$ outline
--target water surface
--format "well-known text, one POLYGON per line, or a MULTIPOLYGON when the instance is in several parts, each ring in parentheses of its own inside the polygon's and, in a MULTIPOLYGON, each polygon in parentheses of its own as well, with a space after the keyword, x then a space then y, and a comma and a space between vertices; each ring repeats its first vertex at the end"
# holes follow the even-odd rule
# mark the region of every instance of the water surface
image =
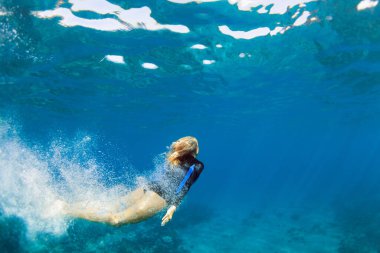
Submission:
POLYGON ((374 252, 380 251, 379 215, 380 199, 378 188, 380 159, 380 99, 380 19, 378 1, 248 0, 208 1, 175 0, 167 1, 108 1, 104 0, 30 1, 0 1, 0 229, 0 248, 2 252, 374 252), (56 199, 62 197, 70 201, 94 199, 111 200, 132 189, 161 166, 168 144, 185 135, 195 135, 200 141, 200 159, 205 165, 205 171, 166 227, 160 227, 161 214, 144 223, 117 228, 76 219, 68 219, 48 212, 56 199))

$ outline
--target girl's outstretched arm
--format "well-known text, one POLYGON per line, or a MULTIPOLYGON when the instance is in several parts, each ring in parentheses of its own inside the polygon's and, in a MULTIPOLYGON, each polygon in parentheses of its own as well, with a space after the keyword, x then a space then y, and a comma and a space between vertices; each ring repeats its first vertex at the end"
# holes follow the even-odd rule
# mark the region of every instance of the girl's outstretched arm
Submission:
POLYGON ((165 226, 167 222, 169 222, 172 218, 173 215, 176 210, 176 206, 175 205, 171 205, 168 209, 166 213, 162 219, 162 221, 161 226, 165 226))

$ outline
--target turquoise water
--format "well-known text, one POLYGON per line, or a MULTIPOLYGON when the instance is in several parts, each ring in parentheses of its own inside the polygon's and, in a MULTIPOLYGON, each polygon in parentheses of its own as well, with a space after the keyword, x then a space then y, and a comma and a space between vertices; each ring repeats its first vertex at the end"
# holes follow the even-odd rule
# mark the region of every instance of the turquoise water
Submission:
POLYGON ((348 252, 380 252, 379 212, 380 148, 380 8, 376 1, 248 0, 212 1, 114 1, 98 0, 30 1, 1 0, 0 8, 0 252, 348 252), (167 146, 176 139, 187 135, 196 136, 200 143, 200 159, 205 165, 205 170, 167 226, 159 226, 163 212, 143 223, 117 227, 64 217, 58 214, 54 204, 58 197, 70 202, 96 200, 105 202, 114 200, 153 176, 162 165, 167 146))

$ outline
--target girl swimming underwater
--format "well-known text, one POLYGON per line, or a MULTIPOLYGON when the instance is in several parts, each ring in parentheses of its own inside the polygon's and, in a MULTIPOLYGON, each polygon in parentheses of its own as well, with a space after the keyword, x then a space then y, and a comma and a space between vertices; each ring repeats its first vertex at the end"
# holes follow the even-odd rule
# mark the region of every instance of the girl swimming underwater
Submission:
POLYGON ((140 222, 149 218, 156 214, 166 207, 169 207, 162 219, 162 226, 172 219, 173 214, 183 198, 198 178, 204 167, 203 163, 196 159, 199 152, 198 142, 196 138, 188 136, 180 139, 172 143, 166 158, 166 170, 160 179, 149 183, 146 187, 138 188, 125 196, 121 197, 117 202, 123 203, 127 209, 118 212, 116 207, 114 211, 103 214, 99 212, 96 208, 82 208, 77 204, 71 205, 66 204, 65 211, 66 215, 81 218, 92 221, 101 222, 105 222, 114 225, 120 225, 140 222))

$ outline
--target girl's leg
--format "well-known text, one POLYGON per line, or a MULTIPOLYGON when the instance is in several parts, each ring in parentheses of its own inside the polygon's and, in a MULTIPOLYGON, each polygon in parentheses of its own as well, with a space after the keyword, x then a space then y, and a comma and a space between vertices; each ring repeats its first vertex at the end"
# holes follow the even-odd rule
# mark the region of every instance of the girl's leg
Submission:
POLYGON ((70 206, 71 205, 66 204, 65 210, 65 214, 71 216, 99 222, 110 222, 111 218, 114 213, 118 213, 120 211, 120 207, 124 205, 128 207, 132 206, 135 203, 140 199, 144 197, 144 188, 139 188, 134 191, 124 196, 112 203, 107 203, 105 206, 104 203, 94 201, 82 202, 76 203, 70 206))
POLYGON ((131 192, 124 196, 119 198, 117 201, 112 204, 113 208, 112 208, 114 212, 119 212, 122 208, 125 209, 135 204, 135 202, 136 202, 143 197, 146 190, 145 190, 142 188, 137 188, 137 189, 131 192))
POLYGON ((107 221, 113 225, 119 225, 131 223, 137 223, 141 221, 145 220, 151 217, 163 209, 167 204, 165 200, 156 193, 152 191, 147 191, 141 199, 140 199, 133 205, 124 211, 112 215, 111 220, 107 221))

